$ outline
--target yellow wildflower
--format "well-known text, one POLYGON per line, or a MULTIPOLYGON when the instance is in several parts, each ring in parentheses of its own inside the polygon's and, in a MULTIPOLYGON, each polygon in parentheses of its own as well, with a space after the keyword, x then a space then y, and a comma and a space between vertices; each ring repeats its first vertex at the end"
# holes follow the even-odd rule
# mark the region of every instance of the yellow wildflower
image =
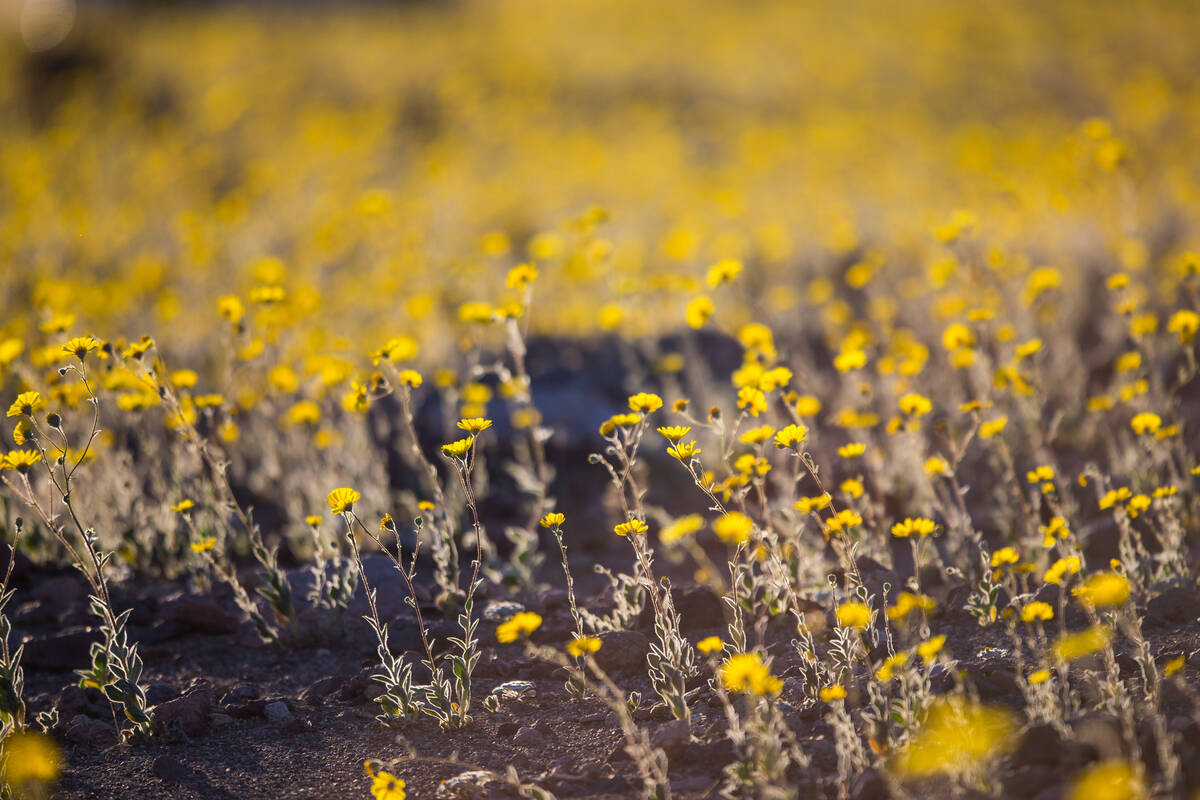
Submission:
POLYGON ((918 645, 917 650, 917 654, 927 663, 933 659, 942 649, 947 637, 943 634, 939 634, 918 645))
POLYGON ((625 537, 631 533, 638 534, 645 534, 648 530, 648 526, 644 521, 637 519, 632 519, 626 522, 618 524, 614 527, 614 531, 617 535, 625 537))
POLYGON ((99 341, 90 336, 84 336, 82 337, 75 337, 66 342, 61 348, 63 353, 69 356, 74 356, 82 362, 89 353, 99 349, 100 345, 99 341))
POLYGON ((865 603, 853 601, 839 605, 836 611, 837 624, 842 627, 849 627, 862 630, 871 622, 871 611, 865 603))
POLYGON ((597 636, 575 636, 566 646, 568 653, 573 657, 578 658, 584 655, 597 652, 600 649, 602 642, 597 636))
POLYGON ((27 449, 22 450, 12 450, 7 453, 0 464, 0 469, 10 469, 26 475, 33 466, 42 461, 42 457, 39 451, 27 449))
POLYGON ((1050 679, 1051 675, 1049 670, 1044 668, 1033 671, 1027 678, 1028 684, 1035 685, 1043 683, 1050 679))
POLYGON ((675 542, 698 531, 704 527, 704 519, 698 514, 689 514, 674 521, 661 530, 659 537, 661 541, 668 544, 675 542))
POLYGON ((1077 574, 1081 568, 1081 562, 1079 557, 1075 556, 1064 558, 1060 558, 1044 573, 1043 579, 1046 583, 1057 584, 1061 584, 1064 576, 1077 574))
POLYGON ((930 400, 924 396, 914 392, 910 392, 901 396, 898 401, 898 406, 901 413, 914 417, 918 417, 929 413, 932 409, 932 404, 930 400))
POLYGON ((1101 625, 1097 625, 1078 632, 1063 634, 1054 645, 1053 650, 1055 657, 1062 662, 1069 662, 1082 658, 1107 646, 1111 640, 1113 634, 1110 628, 1101 625))
POLYGON ((1012 547, 1004 547, 993 553, 990 560, 990 566, 994 568, 1003 566, 1009 564, 1015 564, 1019 562, 1020 556, 1016 550, 1012 547))
POLYGON ((833 516, 826 520, 826 527, 828 531, 836 533, 861 525, 863 520, 860 514, 848 509, 843 509, 833 516))
POLYGON ((703 451, 693 441, 681 442, 672 447, 668 447, 666 452, 671 456, 681 462, 686 462, 703 451))
POLYGON ((699 641, 696 646, 701 653, 708 655, 722 651, 725 647, 725 643, 720 637, 713 635, 705 638, 699 641))
POLYGON ((737 397, 737 404, 738 408, 747 410, 751 416, 756 417, 763 412, 767 410, 767 402, 764 393, 760 390, 751 386, 744 386, 739 391, 737 397))
POLYGON ((196 554, 200 554, 212 550, 215 546, 216 542, 216 538, 212 536, 206 536, 198 539, 190 544, 192 551, 196 554))
POLYGON ((713 302, 708 296, 699 296, 690 301, 687 305, 685 312, 685 318, 687 323, 691 328, 696 329, 702 328, 712 316, 715 312, 715 307, 713 302))
POLYGON ((853 459, 862 456, 866 450, 866 446, 864 443, 852 442, 838 448, 837 454, 844 459, 853 459))
POLYGON ((806 441, 808 433, 807 427, 802 424, 789 424, 781 429, 775 434, 774 441, 776 447, 781 449, 788 448, 794 448, 806 441))
POLYGON ((10 406, 6 415, 8 417, 25 416, 30 417, 36 411, 46 406, 40 394, 34 390, 20 393, 10 406))
POLYGON ((560 528, 565 521, 565 515, 560 512, 555 512, 553 513, 548 513, 541 518, 540 525, 545 528, 560 528))
POLYGON ((1074 593, 1086 603, 1097 608, 1101 608, 1122 605, 1129 599, 1131 588, 1129 579, 1115 572, 1097 573, 1089 578, 1074 593))
POLYGON ((777 694, 782 688, 782 681, 772 675, 758 653, 737 653, 730 656, 720 667, 720 675, 722 683, 727 691, 736 692, 748 692, 762 696, 777 694))
POLYGON ((892 535, 901 538, 907 538, 915 533, 922 538, 931 534, 936 530, 936 524, 932 519, 920 518, 907 518, 901 522, 898 522, 893 525, 891 531, 892 535))
POLYGON ((743 267, 740 261, 728 258, 722 260, 711 266, 707 272, 706 281, 709 288, 716 288, 737 278, 743 267))
POLYGON ((863 484, 858 479, 847 479, 839 485, 840 490, 854 499, 860 498, 863 494, 865 490, 863 484))
POLYGON ((1130 422, 1130 426, 1134 433, 1140 436, 1149 433, 1153 434, 1162 426, 1162 420, 1160 416, 1151 412, 1143 412, 1134 416, 1130 422))
POLYGON ((1168 322, 1167 330, 1178 335, 1180 344, 1186 345, 1193 341, 1200 326, 1200 315, 1190 310, 1179 310, 1173 314, 1168 322))
POLYGON ((1042 601, 1032 601, 1024 606, 1021 610, 1021 618, 1023 622, 1030 623, 1036 621, 1048 621, 1053 619, 1054 613, 1053 609, 1050 604, 1042 601))
POLYGON ((509 271, 506 277, 506 287, 512 289, 523 290, 538 278, 538 271, 535 265, 531 263, 523 263, 515 266, 509 271))
POLYGON ((666 426, 657 428, 657 432, 673 443, 677 442, 691 431, 691 426, 666 426))
POLYGON ((467 432, 473 437, 492 426, 492 420, 478 417, 468 418, 460 419, 457 424, 458 428, 467 432))
POLYGON ((819 691, 820 699, 824 702, 830 703, 836 700, 841 700, 845 698, 847 694, 846 689, 841 684, 836 684, 831 686, 822 688, 819 691))
POLYGON ((655 394, 642 392, 633 395, 628 398, 629 408, 636 413, 647 414, 652 413, 662 407, 663 402, 661 398, 655 394))
POLYGON ((742 512, 733 511, 725 514, 713 523, 713 530, 724 543, 731 545, 741 545, 748 541, 754 528, 754 522, 742 512))
POLYGON ((380 770, 372 775, 373 779, 371 793, 374 800, 406 800, 405 781, 384 770, 380 770))
POLYGON ((444 454, 453 458, 463 459, 473 446, 474 438, 463 438, 447 444, 442 444, 441 449, 444 454))
POLYGON ((801 498, 795 502, 794 507, 803 514, 807 514, 827 507, 831 501, 831 497, 827 492, 821 495, 801 498))
POLYGON ((924 463, 923 467, 926 474, 931 476, 938 475, 945 475, 949 474, 949 464, 942 458, 938 456, 930 456, 924 463))
POLYGON ((1008 420, 1006 416, 1003 416, 991 421, 982 423, 979 429, 979 434, 981 438, 991 438, 999 434, 1005 429, 1008 420))
POLYGON ((1013 742, 1017 727, 1014 715, 1006 710, 988 707, 963 698, 953 697, 934 701, 925 720, 904 750, 897 755, 893 762, 893 768, 902 776, 917 777, 942 773, 956 773, 968 770, 1002 752, 1013 742))
POLYGON ((541 625, 543 617, 533 612, 523 611, 516 614, 508 620, 498 626, 496 632, 497 640, 501 643, 511 643, 529 635, 541 625))
POLYGON ((1085 768, 1075 780, 1065 796, 1065 800, 1142 800, 1148 796, 1147 788, 1141 766, 1122 760, 1108 760, 1085 768))
POLYGON ((38 733, 17 731, 11 734, 4 742, 5 781, 10 786, 22 791, 32 789, 32 784, 49 784, 57 779, 61 770, 61 757, 57 746, 49 737, 38 733))
POLYGON ((904 651, 900 651, 885 659, 875 674, 876 679, 885 683, 892 680, 895 668, 906 664, 908 660, 908 653, 904 651))
POLYGON ((352 488, 337 488, 330 492, 327 499, 332 514, 340 514, 352 511, 354 503, 361 499, 360 493, 352 488))

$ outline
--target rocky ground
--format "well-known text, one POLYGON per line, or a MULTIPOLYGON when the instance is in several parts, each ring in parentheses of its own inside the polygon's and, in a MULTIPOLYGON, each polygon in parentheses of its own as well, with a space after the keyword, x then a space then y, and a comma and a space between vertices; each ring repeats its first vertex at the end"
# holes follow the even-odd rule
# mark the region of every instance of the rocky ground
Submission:
MULTIPOLYGON (((133 634, 141 643, 158 737, 128 745, 116 744, 111 710, 96 691, 77 688, 71 671, 81 666, 92 637, 83 584, 68 572, 50 573, 24 563, 17 573, 16 638, 24 641, 27 692, 33 712, 56 708, 67 765, 58 793, 61 798, 244 798, 249 797, 348 798, 369 796, 363 760, 403 758, 396 767, 414 798, 452 796, 455 777, 478 769, 502 773, 508 767, 562 797, 628 798, 640 790, 614 715, 595 700, 571 701, 556 668, 526 658, 520 645, 497 645, 493 630, 509 599, 485 600, 481 659, 476 675, 476 723, 464 732, 442 733, 432 720, 389 731, 374 720, 373 640, 354 605, 326 640, 283 648, 263 646, 222 589, 201 595, 183 592, 179 586, 124 587, 117 602, 133 608, 133 634), (496 713, 482 708, 482 697, 503 685, 506 698, 496 713)), ((669 756, 673 795, 682 798, 715 797, 732 750, 721 711, 703 688, 694 695, 692 726, 671 721, 655 700, 645 672, 648 624, 636 630, 605 634, 598 658, 626 690, 641 690, 643 701, 636 715, 669 756)), ((1067 741, 1049 725, 1029 728, 996 777, 1003 796, 1055 799, 1073 769, 1109 753, 1115 733, 1113 720, 1093 713, 1071 722, 1067 741)), ((785 679, 784 716, 813 763, 791 775, 813 797, 837 791, 836 755, 824 705, 804 700, 785 621, 768 631, 777 670, 785 679)), ((935 631, 948 634, 946 649, 984 700, 1020 706, 1003 632, 982 628, 948 602, 932 620, 935 631)), ((1144 610, 1146 632, 1157 655, 1188 655, 1185 677, 1194 684, 1200 662, 1195 589, 1168 589, 1144 610)), ((375 556, 367 567, 381 593, 381 613, 392 620, 394 646, 416 649, 416 627, 384 560, 375 556)), ((700 587, 676 588, 687 637, 723 633, 718 599, 700 587)), ((546 618, 534 640, 558 646, 569 637, 571 621, 563 590, 549 589, 520 601, 546 618)), ((1200 728, 1180 692, 1167 724, 1184 732, 1183 762, 1190 787, 1200 784, 1200 728)), ((880 776, 869 773, 857 777, 849 794, 862 800, 887 796, 880 776)), ((877 563, 861 563, 867 581, 896 579, 877 563)), ((473 797, 504 797, 508 789, 492 783, 473 797)), ((434 634, 453 632, 428 604, 434 634)), ((1123 673, 1133 676, 1138 668, 1126 653, 1118 659, 1123 673)), ((602 594, 585 601, 598 610, 607 603, 602 594)), ((824 613, 814 606, 813 623, 820 627, 824 613)), ((299 569, 293 576, 299 589, 306 573, 299 569)), ((943 587, 942 596, 956 595, 955 587, 943 587)))

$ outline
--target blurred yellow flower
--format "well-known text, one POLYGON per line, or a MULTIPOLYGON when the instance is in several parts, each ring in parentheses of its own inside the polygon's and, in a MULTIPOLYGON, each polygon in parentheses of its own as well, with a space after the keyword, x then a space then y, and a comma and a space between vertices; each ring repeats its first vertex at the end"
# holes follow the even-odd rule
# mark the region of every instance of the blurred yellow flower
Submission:
POLYGON ((934 700, 924 722, 918 729, 905 748, 894 757, 891 763, 892 770, 905 777, 918 777, 940 773, 958 773, 971 769, 1004 752, 1012 745, 1017 726, 1014 715, 1007 710, 990 707, 959 697, 934 700))
POLYGON ((871 620, 871 610, 865 603, 853 601, 840 604, 836 611, 836 618, 838 626, 859 629, 865 629, 871 620))
POLYGON ((726 545, 741 545, 747 543, 754 528, 754 522, 742 512, 733 511, 725 514, 716 520, 712 526, 714 532, 726 545))
POLYGON ((734 653, 721 666, 719 672, 722 683, 726 690, 732 692, 747 692, 762 696, 778 694, 782 688, 782 681, 772 675, 759 653, 734 653))
POLYGON ((533 633, 542 623, 542 617, 535 612, 521 611, 506 621, 497 626, 496 635, 499 643, 512 643, 533 633))
POLYGON ((1141 767, 1130 762, 1118 760, 1109 760, 1087 767, 1075 778, 1070 788, 1065 796, 1066 800, 1144 800, 1148 794, 1141 767))
POLYGON ((1113 572, 1097 573, 1089 578, 1073 593, 1084 602, 1096 608, 1104 608, 1124 604, 1129 598, 1131 589, 1130 582, 1125 576, 1113 572))
POLYGON ((1061 662, 1069 662, 1082 658, 1107 646, 1112 638, 1112 629, 1101 625, 1097 625, 1078 632, 1063 634, 1056 642, 1053 647, 1053 652, 1057 660, 1061 662))
POLYGON ((567 651, 572 657, 579 658, 586 654, 596 653, 600 648, 602 643, 597 636, 577 636, 568 642, 566 646, 567 651))

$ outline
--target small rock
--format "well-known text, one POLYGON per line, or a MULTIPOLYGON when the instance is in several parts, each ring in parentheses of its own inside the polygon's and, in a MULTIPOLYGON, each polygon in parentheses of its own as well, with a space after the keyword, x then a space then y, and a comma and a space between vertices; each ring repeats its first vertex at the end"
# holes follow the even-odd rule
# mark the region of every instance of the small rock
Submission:
POLYGON ((264 708, 264 714, 270 723, 281 725, 285 725, 293 721, 294 717, 287 704, 284 701, 280 700, 266 704, 264 708))
MULTIPOLYGON (((685 635, 698 637, 725 626, 725 605, 718 596, 705 586, 692 584, 682 586, 671 587, 671 597, 679 616, 681 631, 685 635)), ((638 619, 635 627, 641 631, 653 632, 654 623, 654 609, 652 604, 646 603, 638 619)))
POLYGON ((691 739, 690 726, 687 720, 677 719, 658 725, 651 734, 651 746, 661 749, 669 756, 675 756, 682 752, 691 739))
POLYGON ((1170 587, 1151 599, 1147 604, 1146 622, 1156 624, 1183 624, 1195 621, 1200 614, 1200 590, 1194 585, 1170 587))
POLYGON ((63 671, 84 666, 88 660, 88 654, 91 643, 100 639, 99 631, 88 628, 30 639, 25 642, 22 666, 28 670, 63 671))
POLYGON ((230 725, 234 720, 232 716, 220 712, 216 712, 210 715, 210 724, 214 727, 224 727, 230 725))
POLYGON ((1029 727, 1025 732, 1017 748, 1012 757, 1014 763, 1023 765, 1036 764, 1054 764, 1058 762, 1062 744, 1062 738, 1058 731, 1053 725, 1046 723, 1041 723, 1029 727))
POLYGON ((725 605, 717 595, 706 586, 698 585, 691 585, 682 588, 678 595, 672 590, 672 598, 680 615, 681 631, 686 634, 705 632, 715 627, 723 627, 725 623, 725 605))
POLYGON ((525 610, 524 606, 518 602, 506 600, 489 602, 483 613, 484 620, 497 623, 506 621, 516 614, 525 610))
POLYGON ((1115 661, 1118 667, 1121 677, 1127 679, 1141 673, 1141 666, 1137 659, 1128 653, 1122 652, 1116 654, 1115 661))
POLYGON ((687 794, 706 791, 712 785, 713 781, 702 775, 692 775, 679 778, 671 782, 671 787, 672 791, 682 794, 687 794))
POLYGON ((136 628, 133 632, 139 642, 145 646, 158 645, 186 635, 189 631, 188 627, 174 620, 158 620, 146 628, 136 628))
POLYGON ((531 747, 541 745, 545 740, 544 735, 533 727, 524 727, 519 729, 513 737, 513 743, 520 746, 531 747))
POLYGON ((149 706, 156 706, 172 699, 176 696, 176 691, 168 684, 161 682, 156 682, 149 685, 146 689, 146 701, 149 706))
POLYGON ((1031 797, 1052 782, 1057 772, 1057 768, 1044 764, 1031 764, 1018 767, 1002 777, 1002 784, 1007 794, 1019 797, 1031 797))
POLYGON ((383 686, 377 681, 373 680, 372 676, 377 669, 373 666, 362 669, 358 675, 344 679, 342 685, 331 695, 332 699, 339 702, 356 703, 368 699, 372 700, 380 695, 376 694, 367 695, 376 687, 382 692, 383 686))
POLYGON ((867 769, 854 778, 851 784, 850 793, 851 800, 887 800, 890 796, 886 783, 878 772, 873 769, 867 769))
POLYGON ((566 607, 569 603, 569 595, 567 591, 559 587, 547 587, 538 595, 538 600, 544 610, 551 611, 566 607))
POLYGON ((76 744, 95 746, 105 745, 115 740, 115 732, 111 722, 104 722, 81 714, 75 716, 66 727, 64 731, 64 736, 67 740, 76 744))
POLYGON ((247 719, 264 716, 266 701, 261 699, 255 699, 242 702, 222 704, 222 712, 236 719, 247 719))
POLYGON ((257 699, 261 696, 258 689, 252 686, 246 685, 239 685, 225 693, 221 699, 222 703, 244 702, 250 700, 257 699))
POLYGON ((79 714, 101 718, 109 717, 108 704, 102 694, 97 690, 92 688, 84 689, 75 684, 65 687, 55 702, 54 709, 58 714, 59 719, 64 722, 72 719, 79 714))
POLYGON ((511 721, 506 721, 497 726, 497 737, 505 739, 510 739, 520 730, 520 726, 516 723, 511 721))
POLYGON ((1123 742, 1122 725, 1116 717, 1110 714, 1099 712, 1092 712, 1070 722, 1070 726, 1074 733, 1074 744, 1090 746, 1100 758, 1121 758, 1123 751, 1123 742))
POLYGON ((635 631, 610 631, 600 634, 601 648, 595 655, 596 661, 605 672, 611 673, 632 672, 646 670, 646 657, 649 650, 649 639, 644 635, 635 631))
POLYGON ((168 755, 160 755, 155 760, 152 767, 153 774, 167 783, 181 783, 196 775, 193 771, 177 759, 168 755))
POLYGON ((690 764, 702 765, 707 769, 716 770, 730 763, 736 757, 732 741, 726 736, 721 736, 711 741, 694 743, 683 751, 683 757, 690 764))
POLYGON ((301 692, 298 700, 309 705, 319 705, 345 685, 349 679, 341 676, 328 676, 317 681, 301 692))
POLYGON ((197 681, 180 697, 161 704, 152 709, 151 718, 155 731, 160 733, 178 728, 188 737, 200 736, 207 730, 213 702, 213 690, 206 681, 197 681))
POLYGON ((438 786, 437 797, 449 800, 478 800, 485 797, 484 788, 494 777, 493 773, 481 770, 475 770, 462 773, 444 781, 438 786))
POLYGON ((16 627, 26 630, 44 627, 57 627, 58 611, 51 602, 35 601, 29 601, 16 606, 15 610, 9 615, 16 627))
POLYGON ((61 608, 84 599, 88 596, 89 592, 84 582, 73 575, 60 575, 41 578, 35 582, 30 592, 30 596, 36 600, 50 603, 61 608))
POLYGON ((531 681, 519 680, 515 680, 506 682, 496 687, 491 693, 501 700, 516 700, 526 698, 531 698, 536 695, 535 685, 531 681))
POLYGON ((224 607, 210 598, 199 595, 178 595, 162 602, 159 607, 159 613, 162 619, 177 622, 194 631, 217 634, 232 633, 235 628, 234 621, 224 607))

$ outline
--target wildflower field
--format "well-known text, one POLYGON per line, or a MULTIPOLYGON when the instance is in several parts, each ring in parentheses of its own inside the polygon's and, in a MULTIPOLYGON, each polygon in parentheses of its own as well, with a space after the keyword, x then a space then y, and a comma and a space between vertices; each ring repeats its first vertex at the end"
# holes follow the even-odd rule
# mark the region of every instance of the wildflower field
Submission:
POLYGON ((383 4, 166 4, 17 0, 0 6, 0 506, 0 773, 5 800, 29 798, 718 798, 1200 800, 1200 147, 1200 9, 1175 1, 792 3, 781 0, 469 0, 383 4))

